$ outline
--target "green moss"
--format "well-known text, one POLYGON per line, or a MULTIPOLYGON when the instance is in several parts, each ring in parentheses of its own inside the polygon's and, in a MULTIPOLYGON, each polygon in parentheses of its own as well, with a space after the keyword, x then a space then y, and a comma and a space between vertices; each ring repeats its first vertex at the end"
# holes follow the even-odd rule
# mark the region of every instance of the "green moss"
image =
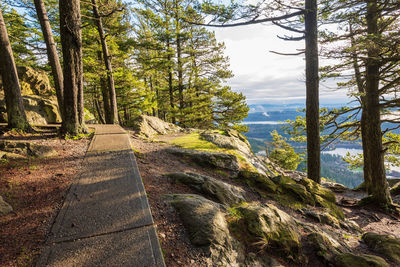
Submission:
POLYGON ((315 195, 315 200, 317 205, 326 208, 329 212, 330 214, 339 219, 343 220, 344 218, 344 214, 342 210, 333 202, 331 202, 317 195, 315 195))
POLYGON ((246 161, 244 157, 238 154, 236 150, 232 149, 222 148, 210 142, 203 139, 199 133, 191 133, 177 138, 170 141, 168 143, 181 148, 191 150, 204 151, 224 153, 233 155, 237 158, 240 165, 241 169, 255 170, 254 166, 246 161))
POLYGON ((266 193, 275 193, 277 190, 277 185, 268 177, 259 173, 247 170, 241 170, 238 174, 238 179, 245 183, 257 191, 262 195, 266 193))
POLYGON ((372 255, 363 254, 359 255, 357 255, 350 253, 345 253, 338 255, 335 259, 336 266, 341 267, 357 266, 358 267, 389 267, 389 266, 385 260, 380 257, 372 255))
POLYGON ((319 184, 310 179, 306 178, 302 179, 300 181, 301 185, 302 184, 306 187, 308 191, 315 195, 317 195, 331 202, 336 202, 336 198, 334 193, 331 191, 325 188, 319 184))
POLYGON ((374 251, 384 255, 390 259, 398 264, 400 264, 400 239, 392 237, 388 235, 380 235, 375 233, 369 232, 370 233, 365 233, 362 237, 363 240, 367 245, 370 248, 374 251))

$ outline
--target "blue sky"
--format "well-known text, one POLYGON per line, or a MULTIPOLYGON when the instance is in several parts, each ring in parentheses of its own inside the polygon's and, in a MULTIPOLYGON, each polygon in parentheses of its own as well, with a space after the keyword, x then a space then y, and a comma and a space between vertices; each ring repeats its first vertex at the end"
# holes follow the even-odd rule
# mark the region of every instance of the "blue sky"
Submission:
MULTIPOLYGON (((283 30, 274 26, 258 24, 246 26, 229 28, 208 28, 215 31, 217 40, 225 42, 226 48, 226 55, 230 57, 231 69, 236 76, 227 82, 234 90, 244 93, 249 104, 270 103, 300 103, 305 102, 305 90, 304 55, 296 56, 283 56, 274 54, 268 51, 274 51, 290 53, 298 52, 296 49, 304 48, 304 41, 292 42, 281 40, 275 36, 284 34, 283 30)), ((325 104, 340 103, 346 103, 350 101, 344 90, 340 91, 334 90, 336 82, 332 81, 328 84, 324 83, 320 85, 320 101, 321 105, 325 104)))

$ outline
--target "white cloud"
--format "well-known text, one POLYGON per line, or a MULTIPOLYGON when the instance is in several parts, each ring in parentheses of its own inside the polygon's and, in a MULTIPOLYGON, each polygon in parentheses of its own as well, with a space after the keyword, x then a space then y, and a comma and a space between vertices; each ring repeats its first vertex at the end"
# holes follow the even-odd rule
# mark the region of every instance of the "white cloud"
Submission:
MULTIPOLYGON (((268 25, 251 25, 247 26, 226 28, 213 28, 210 30, 215 30, 217 40, 225 42, 226 46, 226 55, 230 57, 231 69, 236 77, 229 80, 227 84, 232 87, 234 91, 239 91, 245 94, 249 103, 261 103, 271 101, 294 101, 302 102, 305 98, 304 70, 305 64, 304 59, 304 55, 296 56, 285 56, 274 54, 268 51, 275 51, 285 53, 295 53, 300 49, 304 48, 304 41, 294 42, 280 40, 276 35, 284 35, 281 29, 268 25)), ((346 102, 347 98, 344 91, 333 91, 321 85, 320 94, 321 102, 346 102)), ((335 87, 334 83, 330 82, 328 87, 335 87)))

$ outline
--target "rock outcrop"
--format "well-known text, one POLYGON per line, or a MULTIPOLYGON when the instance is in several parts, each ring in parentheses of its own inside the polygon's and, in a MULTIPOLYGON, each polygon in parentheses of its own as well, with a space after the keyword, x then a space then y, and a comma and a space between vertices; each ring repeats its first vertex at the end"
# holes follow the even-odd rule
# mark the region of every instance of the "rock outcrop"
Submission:
POLYGON ((210 167, 223 169, 235 172, 239 171, 239 164, 238 160, 235 156, 230 154, 217 152, 201 151, 183 149, 175 148, 169 148, 165 150, 172 154, 177 155, 183 158, 188 159, 202 166, 206 167, 210 167))
POLYGON ((141 115, 141 116, 134 120, 132 127, 139 133, 139 135, 149 138, 155 137, 155 136, 159 135, 175 133, 184 132, 184 130, 180 127, 171 123, 166 122, 156 117, 151 116, 141 115))
POLYGON ((367 233, 366 233, 362 236, 362 240, 366 243, 369 248, 376 252, 386 256, 387 257, 395 263, 400 265, 400 239, 387 235, 380 235, 375 233, 369 232, 367 233))
POLYGON ((198 192, 217 200, 222 204, 229 206, 233 205, 238 204, 245 201, 243 194, 243 190, 237 187, 218 180, 211 177, 201 175, 193 173, 178 172, 180 173, 170 173, 166 175, 173 178, 182 183, 187 185, 198 192))
POLYGON ((333 265, 335 261, 335 257, 336 257, 345 252, 346 252, 346 248, 345 248, 337 241, 330 236, 323 232, 313 232, 307 236, 307 241, 316 254, 322 261, 326 266, 333 265))
MULTIPOLYGON (((21 88, 21 93, 23 97, 23 101, 28 121, 32 124, 44 124, 59 123, 61 122, 61 118, 55 93, 51 86, 49 79, 45 71, 37 70, 30 67, 18 67, 18 72, 21 88)), ((5 122, 7 121, 7 117, 5 105, 4 94, 0 92, 0 121, 5 122)))
POLYGON ((209 266, 239 266, 239 262, 244 262, 244 257, 242 248, 239 242, 233 239, 230 235, 228 225, 225 219, 225 215, 220 209, 219 205, 198 195, 172 195, 170 200, 172 205, 177 211, 183 222, 185 227, 189 233, 189 237, 192 244, 198 246, 203 247, 210 255, 209 260, 210 258, 209 266))
POLYGON ((9 159, 22 159, 28 157, 49 157, 56 156, 57 152, 51 147, 37 144, 30 142, 12 141, 0 140, 0 158, 9 159))
POLYGON ((351 267, 349 266, 356 267, 389 267, 389 265, 383 258, 373 255, 364 254, 358 255, 351 253, 345 253, 338 255, 335 259, 335 266, 340 267, 351 267))
POLYGON ((258 204, 244 204, 231 210, 232 216, 230 220, 231 227, 236 235, 240 238, 245 233, 246 238, 243 242, 249 243, 254 243, 258 244, 260 248, 269 249, 273 248, 274 252, 279 254, 287 259, 297 262, 301 262, 301 247, 299 230, 296 223, 292 217, 283 211, 271 204, 264 205, 258 204))

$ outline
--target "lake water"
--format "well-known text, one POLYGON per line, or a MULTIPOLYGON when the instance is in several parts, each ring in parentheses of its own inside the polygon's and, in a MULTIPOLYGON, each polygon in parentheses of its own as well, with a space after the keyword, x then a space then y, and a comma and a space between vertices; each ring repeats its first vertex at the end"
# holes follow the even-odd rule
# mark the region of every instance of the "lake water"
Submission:
MULTIPOLYGON (((345 155, 349 152, 352 156, 362 153, 362 149, 358 149, 340 148, 335 148, 334 150, 328 151, 322 151, 321 153, 334 155, 338 155, 342 157, 347 156, 345 155)), ((400 172, 400 167, 397 167, 392 165, 389 167, 391 172, 392 171, 400 172)), ((388 178, 392 177, 393 176, 388 176, 388 178)), ((388 162, 387 164, 389 165, 388 162)))
POLYGON ((284 122, 280 121, 244 121, 240 124, 247 125, 273 125, 284 124, 284 122))
POLYGON ((358 149, 340 148, 335 148, 334 150, 326 151, 321 151, 321 153, 334 155, 338 155, 342 157, 346 156, 347 152, 348 153, 353 156, 358 154, 361 153, 362 153, 362 149, 358 149))

